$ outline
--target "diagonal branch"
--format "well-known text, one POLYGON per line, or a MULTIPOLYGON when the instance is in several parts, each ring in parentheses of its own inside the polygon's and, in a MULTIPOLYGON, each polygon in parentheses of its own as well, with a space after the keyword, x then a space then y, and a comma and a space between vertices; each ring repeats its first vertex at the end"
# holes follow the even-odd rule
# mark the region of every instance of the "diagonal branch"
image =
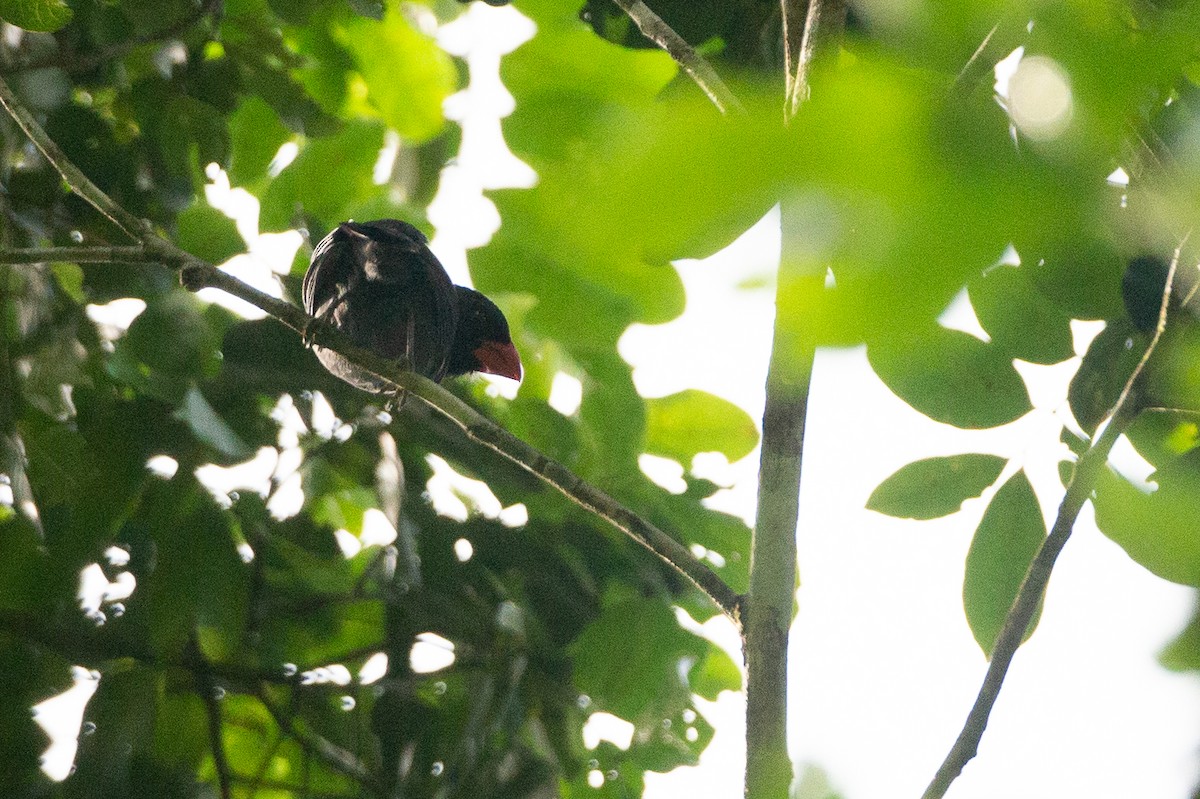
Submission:
POLYGON ((145 225, 101 191, 77 166, 70 161, 54 141, 49 137, 30 113, 17 99, 5 81, 0 77, 0 103, 48 161, 59 173, 70 188, 102 214, 134 241, 139 241, 145 225))
POLYGON ((123 246, 50 247, 0 250, 0 264, 31 264, 53 262, 101 264, 122 264, 147 262, 156 260, 145 248, 139 245, 123 246))
POLYGON ((1080 457, 1059 509, 1053 528, 1029 567, 997 640, 989 667, 977 698, 955 743, 923 795, 923 799, 941 799, 969 761, 974 757, 1014 655, 1043 596, 1056 560, 1070 536, 1079 514, 1088 499, 1115 443, 1142 409, 1137 388, 1145 367, 1158 345, 1166 326, 1168 305, 1172 292, 1183 243, 1174 252, 1164 287, 1156 330, 1140 361, 1127 381, 1119 398, 1110 413, 1107 425, 1089 449, 1080 457))
POLYGON ((745 108, 706 60, 660 17, 641 0, 614 0, 630 17, 644 35, 668 53, 705 93, 723 114, 732 110, 744 112, 745 108))
MULTIPOLYGON (((258 290, 175 246, 121 208, 90 182, 59 150, 0 79, 0 100, 73 189, 135 239, 142 241, 142 261, 156 261, 179 272, 182 284, 191 291, 214 287, 257 306, 312 342, 331 349, 390 384, 393 389, 404 390, 456 424, 469 439, 493 451, 542 480, 588 512, 607 521, 685 576, 740 627, 740 599, 724 581, 682 544, 623 505, 503 429, 436 383, 357 346, 331 324, 314 319, 297 307, 258 290)), ((24 259, 46 260, 21 251, 12 251, 24 259)), ((138 254, 136 248, 119 248, 122 256, 138 254)), ((10 254, 0 251, 0 264, 10 254)))
POLYGON ((289 712, 268 696, 268 691, 264 689, 258 693, 258 699, 268 711, 283 733, 295 739, 303 750, 335 770, 357 782, 373 796, 383 796, 382 790, 367 767, 353 754, 304 725, 297 725, 289 712))
POLYGON ((260 292, 222 271, 180 250, 166 240, 156 239, 149 246, 163 263, 182 269, 181 279, 189 290, 214 287, 253 304, 318 345, 336 350, 353 363, 421 401, 459 427, 470 440, 489 449, 537 477, 585 510, 603 519, 648 549, 686 577, 737 624, 740 613, 738 597, 719 576, 693 555, 688 548, 611 497, 578 477, 568 469, 506 431, 441 386, 414 372, 401 370, 395 363, 356 346, 340 331, 327 323, 316 320, 295 306, 260 292))

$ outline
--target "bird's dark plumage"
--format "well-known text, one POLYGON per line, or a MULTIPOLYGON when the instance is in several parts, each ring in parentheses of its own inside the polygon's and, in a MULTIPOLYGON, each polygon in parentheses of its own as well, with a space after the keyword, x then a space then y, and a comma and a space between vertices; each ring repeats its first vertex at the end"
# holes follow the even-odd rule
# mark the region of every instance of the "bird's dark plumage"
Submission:
MULTIPOLYGON (((388 219, 362 223, 344 222, 316 246, 303 282, 303 303, 307 313, 335 324, 357 344, 389 359, 407 358, 412 369, 436 381, 476 370, 521 379, 521 364, 502 312, 485 296, 470 289, 452 284, 444 269, 426 245, 426 238, 418 229, 402 221, 388 219)), ((315 347, 316 355, 330 372, 357 387, 377 392, 386 388, 380 381, 326 348, 315 347)))

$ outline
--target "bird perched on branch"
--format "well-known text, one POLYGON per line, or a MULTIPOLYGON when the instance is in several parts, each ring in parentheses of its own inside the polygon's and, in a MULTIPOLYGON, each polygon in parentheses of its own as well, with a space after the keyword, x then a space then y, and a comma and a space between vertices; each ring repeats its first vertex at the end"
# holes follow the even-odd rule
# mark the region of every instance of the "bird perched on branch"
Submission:
MULTIPOLYGON (((453 284, 442 266, 426 245, 426 238, 417 228, 403 221, 386 219, 362 223, 344 222, 318 243, 303 281, 303 307, 311 315, 335 325, 355 343, 385 358, 406 361, 410 368, 435 381, 473 371, 496 374, 520 381, 523 370, 504 315, 492 301, 475 290, 453 284)), ((319 346, 314 349, 321 363, 334 375, 359 388, 375 392, 384 391, 388 385, 335 352, 319 346)))

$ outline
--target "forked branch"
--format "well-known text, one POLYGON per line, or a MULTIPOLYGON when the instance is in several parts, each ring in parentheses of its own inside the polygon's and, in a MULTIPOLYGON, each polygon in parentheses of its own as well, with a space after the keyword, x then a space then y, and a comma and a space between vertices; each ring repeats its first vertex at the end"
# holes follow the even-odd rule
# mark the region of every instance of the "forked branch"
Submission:
POLYGON ((1140 378, 1166 327, 1168 310, 1183 243, 1174 252, 1163 291, 1156 330, 1142 357, 1126 383, 1102 431, 1077 463, 1052 529, 1029 567, 996 642, 991 661, 975 703, 955 743, 923 795, 923 799, 941 799, 969 761, 974 757, 1014 655, 1042 598, 1057 558, 1070 536, 1081 509, 1088 499, 1115 443, 1142 409, 1138 390, 1140 378))

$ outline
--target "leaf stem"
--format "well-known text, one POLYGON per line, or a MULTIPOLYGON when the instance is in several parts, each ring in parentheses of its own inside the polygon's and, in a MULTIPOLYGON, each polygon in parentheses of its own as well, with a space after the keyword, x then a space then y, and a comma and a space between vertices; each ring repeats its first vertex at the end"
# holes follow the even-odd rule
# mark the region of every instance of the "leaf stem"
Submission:
POLYGON ((708 62, 670 26, 641 0, 614 0, 629 16, 644 35, 668 53, 704 92, 724 115, 731 110, 744 112, 745 108, 708 62))
POLYGON ((1145 366, 1156 349, 1166 327, 1168 305, 1172 292, 1183 243, 1174 252, 1164 287, 1156 330, 1142 357, 1127 381, 1101 433, 1078 461, 1062 501, 1053 527, 1028 569, 996 642, 991 661, 976 700, 956 741, 923 795, 923 799, 941 799, 969 761, 977 754, 978 746, 1014 655, 1043 596, 1057 558, 1070 536, 1079 514, 1090 496, 1112 448, 1128 426, 1142 410, 1137 387, 1145 366))
POLYGON ((42 248, 0 249, 0 264, 18 265, 55 262, 101 264, 142 263, 156 260, 144 247, 137 245, 126 246, 47 247, 42 248))

